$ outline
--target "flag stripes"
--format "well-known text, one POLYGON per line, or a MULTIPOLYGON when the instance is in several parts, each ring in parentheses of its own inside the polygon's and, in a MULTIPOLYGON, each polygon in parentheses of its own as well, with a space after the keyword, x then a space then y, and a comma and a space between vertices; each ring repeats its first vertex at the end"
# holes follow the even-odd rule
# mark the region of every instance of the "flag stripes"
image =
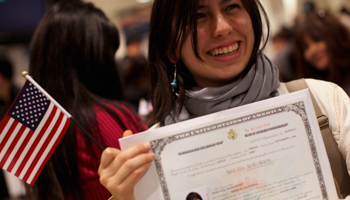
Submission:
POLYGON ((34 131, 15 120, 7 115, 5 117, 0 125, 0 130, 3 129, 0 135, 0 167, 30 184, 33 185, 44 166, 62 138, 70 123, 70 119, 65 115, 51 102, 43 118, 34 131))

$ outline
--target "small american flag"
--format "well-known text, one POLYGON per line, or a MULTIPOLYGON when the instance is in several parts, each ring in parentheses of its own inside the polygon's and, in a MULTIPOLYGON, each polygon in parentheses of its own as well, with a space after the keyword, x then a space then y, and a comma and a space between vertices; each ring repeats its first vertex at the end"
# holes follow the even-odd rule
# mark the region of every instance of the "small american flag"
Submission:
POLYGON ((39 86, 35 86, 31 81, 27 80, 20 92, 0 124, 0 167, 21 179, 31 185, 33 185, 45 165, 65 133, 70 123, 70 115, 63 109, 39 86), (41 91, 37 89, 40 87, 41 91))

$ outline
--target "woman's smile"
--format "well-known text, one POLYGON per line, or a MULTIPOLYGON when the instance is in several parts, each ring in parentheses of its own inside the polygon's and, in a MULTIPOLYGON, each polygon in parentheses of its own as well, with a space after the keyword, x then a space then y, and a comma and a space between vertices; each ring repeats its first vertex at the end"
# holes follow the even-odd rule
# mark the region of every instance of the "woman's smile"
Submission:
POLYGON ((208 52, 209 56, 213 61, 218 62, 220 62, 216 65, 219 67, 221 62, 222 63, 225 63, 234 64, 239 57, 241 56, 241 52, 240 43, 238 42, 234 42, 233 44, 225 46, 221 46, 210 51, 208 52))
POLYGON ((181 49, 181 59, 193 76, 196 82, 199 87, 219 87, 228 84, 238 77, 244 70, 248 64, 249 60, 251 56, 255 41, 253 28, 251 19, 241 0, 203 0, 197 12, 199 16, 197 20, 197 49, 201 60, 196 59, 192 46, 192 35, 188 34, 181 49))
POLYGON ((236 52, 239 47, 239 46, 238 42, 237 42, 233 44, 225 47, 216 48, 216 49, 210 51, 209 53, 214 56, 224 56, 229 55, 235 52, 236 52))

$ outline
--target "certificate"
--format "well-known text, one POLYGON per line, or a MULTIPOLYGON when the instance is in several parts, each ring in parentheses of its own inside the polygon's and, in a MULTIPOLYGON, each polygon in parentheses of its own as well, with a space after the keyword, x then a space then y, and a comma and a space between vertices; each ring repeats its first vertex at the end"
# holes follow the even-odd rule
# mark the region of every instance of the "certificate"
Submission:
POLYGON ((120 140, 122 150, 139 143, 149 142, 155 155, 155 159, 150 168, 137 184, 135 190, 135 196, 137 200, 186 200, 186 196, 191 193, 196 193, 201 196, 203 200, 283 200, 310 199, 335 200, 337 196, 329 163, 308 90, 303 90, 292 93, 204 116, 126 137, 120 140))

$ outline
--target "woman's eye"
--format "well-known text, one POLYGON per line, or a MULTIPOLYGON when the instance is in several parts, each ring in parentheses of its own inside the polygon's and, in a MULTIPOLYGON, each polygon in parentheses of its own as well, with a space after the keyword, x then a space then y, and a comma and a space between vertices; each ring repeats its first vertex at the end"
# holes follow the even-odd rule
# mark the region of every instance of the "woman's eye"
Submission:
POLYGON ((225 9, 227 10, 231 10, 237 8, 239 8, 239 5, 235 4, 233 4, 229 6, 225 9))
POLYGON ((197 19, 205 17, 206 16, 202 13, 198 13, 197 15, 197 19))

